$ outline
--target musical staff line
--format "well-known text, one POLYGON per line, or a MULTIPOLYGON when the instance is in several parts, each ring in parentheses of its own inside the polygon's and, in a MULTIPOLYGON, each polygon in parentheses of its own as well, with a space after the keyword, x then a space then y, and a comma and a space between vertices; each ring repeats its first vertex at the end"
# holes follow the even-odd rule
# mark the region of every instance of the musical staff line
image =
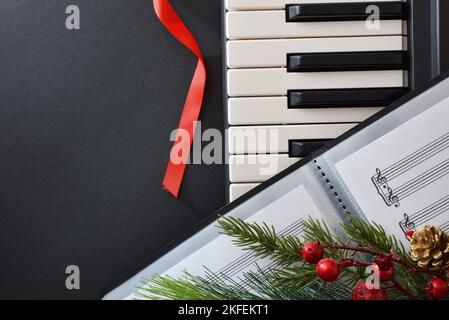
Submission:
POLYGON ((386 182, 390 181, 401 175, 406 172, 412 169, 421 163, 431 158, 442 151, 449 147, 449 132, 444 135, 438 139, 428 144, 422 148, 413 153, 389 167, 381 171, 382 173, 382 178, 385 178, 386 182))
POLYGON ((449 173, 449 158, 439 164, 406 183, 395 190, 394 194, 401 200, 409 196, 417 191, 438 180, 443 177, 449 173))
POLYGON ((441 230, 445 232, 449 232, 449 221, 440 226, 441 230))
POLYGON ((437 155, 441 152, 449 148, 449 132, 436 139, 423 147, 412 153, 383 170, 376 168, 376 173, 371 179, 376 188, 378 193, 383 199, 387 206, 391 206, 400 207, 400 201, 412 195, 431 184, 449 174, 449 158, 430 169, 414 178, 399 186, 393 188, 392 181, 426 161, 437 155))
MULTIPOLYGON (((216 272, 217 274, 221 274, 227 277, 231 277, 241 272, 256 262, 259 258, 254 253, 250 252, 246 252, 246 253, 234 260, 229 263, 216 272)), ((278 234, 281 236, 295 235, 299 235, 303 231, 305 224, 304 218, 296 221, 280 231, 278 234)))
MULTIPOLYGON (((408 214, 404 214, 404 220, 400 221, 400 226, 407 238, 410 238, 409 233, 410 231, 415 232, 419 228, 430 222, 432 220, 448 212, 449 210, 449 195, 448 195, 437 201, 409 216, 408 214)), ((449 222, 447 222, 441 226, 442 230, 445 231, 445 229, 449 228, 449 222)))

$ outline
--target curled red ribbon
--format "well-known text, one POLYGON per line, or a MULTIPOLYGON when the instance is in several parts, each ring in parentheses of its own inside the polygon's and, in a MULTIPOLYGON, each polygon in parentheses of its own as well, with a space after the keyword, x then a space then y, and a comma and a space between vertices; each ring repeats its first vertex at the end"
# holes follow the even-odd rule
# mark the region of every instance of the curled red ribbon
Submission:
POLYGON ((197 65, 186 99, 178 127, 176 138, 174 143, 162 185, 164 189, 172 194, 173 196, 178 197, 180 188, 185 171, 189 153, 180 155, 183 161, 175 163, 172 158, 172 154, 175 149, 186 150, 190 150, 195 132, 195 126, 200 114, 206 81, 206 69, 201 52, 195 38, 179 17, 176 12, 167 0, 153 0, 153 5, 157 16, 161 22, 175 38, 195 54, 198 59, 197 65), (188 148, 179 148, 179 144, 188 144, 188 148), (180 135, 181 131, 189 133, 187 135, 180 135))

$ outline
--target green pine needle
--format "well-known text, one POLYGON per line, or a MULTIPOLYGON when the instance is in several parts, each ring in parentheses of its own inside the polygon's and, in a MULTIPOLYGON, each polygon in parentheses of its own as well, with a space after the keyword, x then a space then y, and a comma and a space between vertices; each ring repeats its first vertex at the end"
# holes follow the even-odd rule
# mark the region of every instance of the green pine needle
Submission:
POLYGON ((281 236, 277 235, 275 229, 265 224, 259 225, 256 223, 248 223, 240 219, 232 217, 224 217, 218 220, 219 228, 219 232, 232 237, 232 241, 236 246, 240 247, 244 250, 252 251, 257 257, 262 258, 270 257, 275 262, 281 266, 285 266, 297 262, 300 258, 298 250, 302 245, 298 238, 291 236, 281 236))
POLYGON ((401 242, 396 237, 387 234, 383 227, 374 222, 368 223, 360 219, 350 217, 350 224, 343 224, 342 226, 345 231, 352 241, 363 247, 369 247, 380 252, 388 253, 392 251, 399 255, 404 259, 408 261, 411 261, 410 257, 401 242))
MULTIPOLYGON (((393 236, 387 234, 380 225, 350 217, 350 223, 341 225, 347 236, 342 238, 337 230, 330 230, 324 221, 310 218, 305 222, 302 239, 292 236, 279 235, 273 227, 266 224, 249 223, 233 217, 223 217, 218 220, 219 232, 232 238, 232 242, 241 249, 249 251, 259 258, 270 258, 275 267, 260 269, 244 273, 239 280, 232 279, 222 274, 216 274, 205 268, 205 276, 198 276, 185 272, 182 277, 176 279, 166 276, 156 276, 144 280, 136 292, 135 297, 146 299, 201 300, 259 300, 263 299, 282 300, 311 299, 351 299, 353 288, 361 281, 366 278, 365 269, 361 267, 344 268, 338 281, 329 284, 322 281, 316 275, 315 265, 303 262, 299 251, 305 242, 318 241, 323 244, 342 244, 355 243, 362 247, 368 247, 380 252, 388 253, 393 251, 404 259, 410 261, 408 253, 400 241, 393 236)), ((428 280, 428 276, 408 272, 405 267, 397 264, 396 279, 413 293, 418 298, 427 298, 423 286, 428 280)), ((324 255, 337 260, 351 258, 368 263, 372 263, 372 257, 346 250, 332 250, 326 247, 324 255)), ((397 290, 389 290, 389 298, 394 299, 406 299, 403 293, 397 290)))

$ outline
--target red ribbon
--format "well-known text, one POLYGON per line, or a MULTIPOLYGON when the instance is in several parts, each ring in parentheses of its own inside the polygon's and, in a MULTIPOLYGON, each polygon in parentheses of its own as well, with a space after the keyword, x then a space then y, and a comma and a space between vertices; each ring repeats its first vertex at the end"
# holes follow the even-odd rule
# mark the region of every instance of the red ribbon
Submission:
POLYGON ((200 113, 204 92, 206 80, 206 68, 198 45, 194 37, 167 0, 153 0, 154 9, 158 18, 161 22, 175 38, 195 54, 198 59, 197 65, 184 106, 178 127, 177 134, 175 139, 163 182, 163 188, 177 198, 186 167, 186 164, 189 157, 189 153, 181 155, 182 161, 172 161, 173 156, 179 157, 179 154, 173 155, 176 146, 178 150, 190 150, 195 132, 195 125, 200 113), (181 128, 184 132, 188 132, 188 138, 184 135, 180 134, 181 128), (178 144, 187 144, 180 146, 178 144))

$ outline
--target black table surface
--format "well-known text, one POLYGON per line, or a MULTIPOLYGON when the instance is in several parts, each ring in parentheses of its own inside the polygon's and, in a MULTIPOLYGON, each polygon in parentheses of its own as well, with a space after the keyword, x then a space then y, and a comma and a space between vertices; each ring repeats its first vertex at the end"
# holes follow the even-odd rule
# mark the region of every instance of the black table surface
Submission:
MULTIPOLYGON (((0 0, 0 298, 32 298, 97 299, 146 265, 149 258, 168 243, 225 204, 224 181, 224 167, 220 165, 189 165, 179 201, 160 189, 170 150, 169 134, 177 125, 196 62, 195 57, 170 36, 154 15, 151 0, 0 0), (81 30, 66 30, 66 7, 74 3, 80 7, 81 30), (67 265, 78 265, 81 273, 80 290, 66 290, 67 265)), ((173 5, 197 38, 203 52, 208 70, 208 81, 201 117, 203 128, 223 128, 222 104, 221 17, 219 0, 172 0, 173 5)))

